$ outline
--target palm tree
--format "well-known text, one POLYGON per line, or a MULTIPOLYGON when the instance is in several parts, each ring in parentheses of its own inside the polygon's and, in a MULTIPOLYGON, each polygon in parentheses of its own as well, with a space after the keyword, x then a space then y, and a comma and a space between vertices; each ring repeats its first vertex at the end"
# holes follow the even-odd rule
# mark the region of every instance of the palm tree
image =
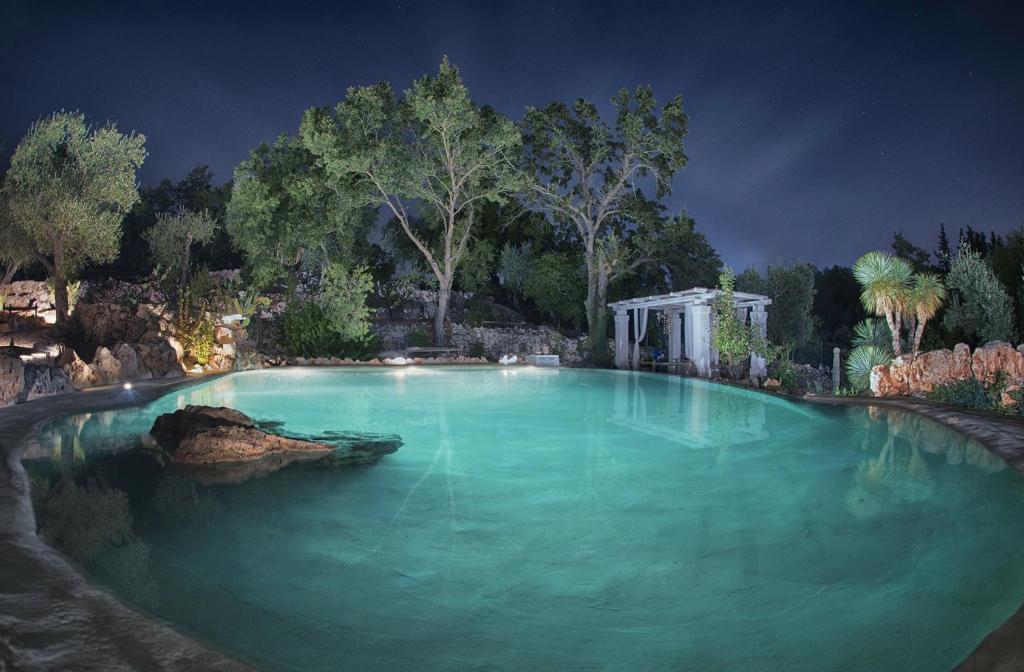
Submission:
POLYGON ((940 278, 932 273, 923 272, 914 276, 914 283, 910 298, 910 306, 916 320, 916 327, 913 336, 912 354, 916 357, 918 353, 925 326, 928 321, 933 318, 941 306, 946 296, 946 290, 940 278))
POLYGON ((853 267, 853 273, 862 288, 860 299, 865 309, 878 316, 884 316, 891 333, 893 357, 901 356, 900 331, 903 313, 907 306, 912 286, 913 269, 905 260, 881 251, 871 251, 859 258, 853 267))

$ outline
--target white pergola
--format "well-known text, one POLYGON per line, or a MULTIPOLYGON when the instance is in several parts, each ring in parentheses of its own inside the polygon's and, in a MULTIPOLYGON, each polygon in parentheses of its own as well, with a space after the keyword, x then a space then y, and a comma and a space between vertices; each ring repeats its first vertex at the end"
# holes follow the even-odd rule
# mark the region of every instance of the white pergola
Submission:
MULTIPOLYGON (((669 332, 668 360, 672 363, 685 358, 693 361, 698 376, 709 377, 712 363, 717 363, 717 353, 711 344, 711 304, 722 290, 696 287, 666 294, 631 299, 610 303, 609 307, 615 311, 615 366, 621 369, 638 368, 640 345, 647 333, 648 314, 652 310, 662 310, 668 318, 669 332), (633 311, 633 347, 630 353, 629 311, 633 311)), ((767 317, 766 307, 773 302, 767 296, 737 291, 733 293, 735 309, 739 318, 756 326, 762 336, 766 335, 767 317)), ((751 375, 762 377, 767 373, 764 358, 751 354, 751 375)))

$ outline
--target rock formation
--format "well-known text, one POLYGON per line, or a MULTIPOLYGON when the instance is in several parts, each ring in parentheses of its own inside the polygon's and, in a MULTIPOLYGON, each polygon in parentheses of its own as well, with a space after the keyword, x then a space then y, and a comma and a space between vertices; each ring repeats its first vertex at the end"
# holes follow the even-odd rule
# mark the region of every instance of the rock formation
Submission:
MULTIPOLYGON (((973 354, 965 343, 957 344, 952 351, 946 349, 922 353, 916 358, 906 355, 894 359, 891 364, 875 366, 871 373, 871 391, 876 396, 920 396, 928 393, 938 386, 973 377, 987 384, 993 383, 1001 372, 1005 377, 1007 385, 1006 392, 1012 392, 1024 386, 1024 344, 1015 348, 1006 342, 990 342, 976 349, 973 354)), ((1004 395, 1004 404, 1012 403, 1012 399, 1004 395)))
POLYGON ((361 437, 357 435, 329 434, 314 440, 266 431, 277 426, 270 424, 259 425, 243 413, 227 407, 191 406, 159 416, 150 431, 150 436, 167 452, 174 463, 191 468, 190 473, 206 483, 235 482, 274 471, 298 461, 323 461, 332 465, 358 465, 376 462, 384 455, 395 452, 400 444, 398 437, 361 437))

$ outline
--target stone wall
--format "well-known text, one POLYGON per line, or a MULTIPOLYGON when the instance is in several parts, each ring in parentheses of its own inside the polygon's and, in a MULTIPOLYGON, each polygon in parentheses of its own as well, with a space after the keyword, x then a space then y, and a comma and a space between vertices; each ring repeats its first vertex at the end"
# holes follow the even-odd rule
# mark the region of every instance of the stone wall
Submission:
MULTIPOLYGON (((570 338, 549 327, 529 325, 502 327, 486 327, 452 324, 450 343, 464 354, 469 354, 476 344, 480 344, 485 355, 494 361, 505 354, 559 354, 563 364, 572 364, 582 362, 581 347, 584 338, 570 338)), ((378 321, 373 321, 372 330, 380 337, 383 351, 388 352, 401 351, 410 346, 409 336, 412 331, 421 331, 432 335, 432 323, 418 321, 378 321)))
POLYGON ((990 342, 972 352, 967 344, 957 344, 952 351, 945 349, 919 354, 916 358, 906 355, 894 359, 892 364, 875 366, 871 374, 871 391, 876 396, 923 396, 938 386, 973 377, 987 384, 993 383, 1001 372, 1005 377, 1007 385, 1003 400, 1004 404, 1014 403, 1007 393, 1019 390, 1024 384, 1024 343, 1016 348, 1006 342, 990 342))

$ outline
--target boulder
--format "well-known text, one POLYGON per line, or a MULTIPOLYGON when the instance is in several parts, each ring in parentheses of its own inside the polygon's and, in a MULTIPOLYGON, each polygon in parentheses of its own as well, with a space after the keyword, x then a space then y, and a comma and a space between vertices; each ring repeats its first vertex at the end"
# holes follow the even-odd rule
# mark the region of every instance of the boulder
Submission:
POLYGON ((151 372, 142 368, 138 351, 127 343, 119 343, 114 348, 112 353, 120 365, 120 381, 134 381, 152 377, 151 372))
POLYGON ((987 343, 983 346, 976 349, 973 355, 972 363, 975 377, 986 383, 993 383, 1000 371, 1004 374, 1009 382, 1018 383, 1024 379, 1024 354, 1008 343, 995 341, 987 343))
POLYGON ((6 355, 0 355, 0 407, 15 404, 24 386, 24 367, 20 358, 6 355))
POLYGON ((92 386, 92 371, 90 366, 78 357, 77 353, 72 348, 68 347, 65 350, 63 355, 58 359, 57 364, 65 373, 71 384, 76 389, 84 389, 92 386))
POLYGON ((19 397, 19 402, 30 400, 40 396, 67 393, 74 389, 68 376, 62 368, 43 364, 30 364, 24 366, 24 386, 19 397))
POLYGON ((101 347, 96 350, 94 358, 90 366, 92 373, 92 380, 93 384, 98 386, 115 384, 121 381, 122 366, 120 362, 107 347, 101 347))
POLYGON ((371 437, 337 434, 324 435, 325 441, 309 440, 266 431, 270 424, 260 426, 243 413, 228 407, 191 406, 159 416, 150 430, 151 437, 170 455, 172 463, 193 468, 216 468, 216 471, 193 471, 193 475, 201 475, 206 482, 231 482, 274 471, 297 461, 326 460, 329 465, 365 464, 374 462, 384 455, 396 451, 401 442, 396 438, 376 439, 371 437), (252 462, 261 462, 260 466, 252 466, 252 462))
POLYGON ((333 450, 332 445, 279 436, 259 429, 249 417, 235 410, 222 407, 188 406, 184 409, 158 416, 150 432, 156 442, 171 455, 173 461, 181 464, 202 465, 254 460, 277 454, 289 454, 298 459, 323 456, 333 450))
POLYGON ((183 348, 177 340, 170 336, 149 336, 140 343, 139 351, 142 368, 149 372, 152 377, 180 377, 185 375, 185 369, 182 363, 184 352, 183 348))

